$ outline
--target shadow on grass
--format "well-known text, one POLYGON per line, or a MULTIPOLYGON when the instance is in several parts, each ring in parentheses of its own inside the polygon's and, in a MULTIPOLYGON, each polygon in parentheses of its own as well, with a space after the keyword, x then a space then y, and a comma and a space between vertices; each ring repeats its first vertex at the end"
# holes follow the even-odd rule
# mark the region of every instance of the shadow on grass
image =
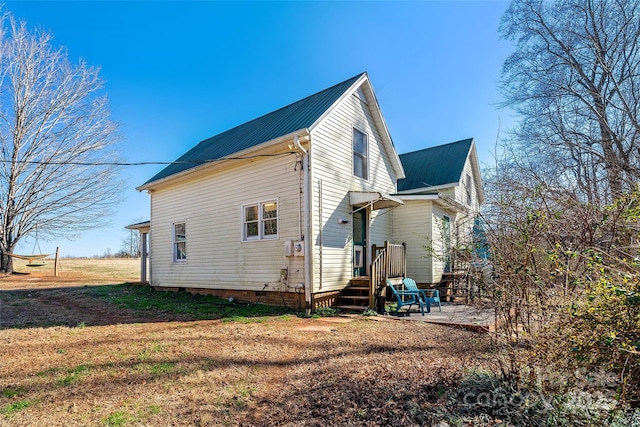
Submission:
POLYGON ((168 292, 154 291, 151 287, 126 284, 108 285, 48 289, 0 291, 0 329, 63 326, 89 326, 131 323, 161 322, 165 321, 222 320, 246 322, 259 321, 269 316, 277 316, 296 313, 293 309, 277 306, 271 306, 255 303, 230 302, 213 296, 192 294, 185 292, 168 292))

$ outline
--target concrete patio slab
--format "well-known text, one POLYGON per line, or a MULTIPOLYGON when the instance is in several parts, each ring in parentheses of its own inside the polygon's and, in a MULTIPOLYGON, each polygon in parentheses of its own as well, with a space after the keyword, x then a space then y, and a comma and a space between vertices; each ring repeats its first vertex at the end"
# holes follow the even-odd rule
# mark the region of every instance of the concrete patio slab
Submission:
POLYGON ((494 331, 497 321, 493 310, 465 305, 448 303, 442 303, 442 311, 440 311, 437 306, 431 306, 431 312, 422 316, 419 309, 412 309, 409 315, 401 316, 397 316, 390 315, 384 317, 407 321, 419 321, 450 326, 457 326, 472 330, 485 331, 494 331))

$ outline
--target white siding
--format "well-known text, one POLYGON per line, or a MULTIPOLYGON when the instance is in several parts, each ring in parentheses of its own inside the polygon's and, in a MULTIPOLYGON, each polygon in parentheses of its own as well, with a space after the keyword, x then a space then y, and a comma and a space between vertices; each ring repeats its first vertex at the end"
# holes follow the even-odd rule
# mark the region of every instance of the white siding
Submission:
POLYGON ((294 170, 297 161, 293 155, 238 163, 230 167, 215 170, 207 176, 166 188, 161 188, 151 193, 151 218, 152 230, 150 242, 154 286, 208 288, 242 290, 262 290, 268 284, 267 290, 293 291, 296 284, 304 282, 303 257, 284 257, 284 240, 300 239, 299 229, 301 170, 294 170), (271 200, 278 200, 278 239, 247 242, 241 242, 242 221, 240 207, 244 204, 271 200), (179 264, 172 261, 172 222, 186 221, 187 261, 179 264), (280 268, 289 268, 289 288, 280 282, 280 268))
POLYGON ((407 276, 412 278, 419 283, 433 283, 432 274, 432 266, 433 262, 430 252, 426 249, 432 246, 433 231, 432 222, 432 202, 427 200, 421 201, 406 201, 405 205, 397 207, 393 211, 393 237, 396 242, 406 243, 407 257, 407 276))
MULTIPOLYGON (((380 136, 370 113, 368 105, 354 95, 349 95, 312 132, 312 186, 314 190, 313 209, 314 277, 314 292, 325 291, 344 288, 352 276, 352 208, 349 201, 349 191, 378 191, 386 193, 394 193, 396 189, 396 180, 387 154, 382 145, 380 136), (352 135, 354 126, 368 135, 368 144, 369 176, 367 181, 353 175, 352 135), (322 199, 320 202, 318 188, 322 182, 322 199), (347 219, 349 224, 339 224, 340 219, 347 219), (322 232, 322 248, 320 248, 320 232, 322 232), (322 217, 320 217, 320 204, 322 208, 322 217), (320 251, 323 257, 320 263, 320 251)), ((385 240, 391 239, 392 215, 387 209, 371 213, 371 223, 369 247, 373 244, 382 245, 385 240)))
POLYGON ((443 193, 469 209, 469 211, 458 214, 455 223, 452 222, 452 245, 462 246, 469 242, 472 237, 473 224, 476 216, 480 209, 480 205, 478 195, 477 183, 473 173, 473 169, 470 157, 468 157, 464 166, 459 185, 445 191, 443 193), (471 194, 471 203, 468 203, 467 194, 467 176, 470 176, 471 194))
POLYGON ((451 213, 434 206, 432 210, 432 248, 433 252, 432 263, 432 271, 431 282, 436 283, 441 280, 445 265, 445 259, 447 256, 448 249, 444 243, 445 238, 444 234, 443 219, 444 216, 449 217, 450 223, 450 235, 452 239, 454 234, 455 215, 451 213))
POLYGON ((479 212, 479 205, 478 192, 476 188, 477 183, 476 183, 473 172, 472 164, 469 156, 465 163, 461 176, 459 185, 455 187, 451 196, 455 198, 456 201, 468 207, 475 212, 479 212), (467 176, 470 177, 472 191, 471 192, 471 202, 469 205, 467 198, 467 176))

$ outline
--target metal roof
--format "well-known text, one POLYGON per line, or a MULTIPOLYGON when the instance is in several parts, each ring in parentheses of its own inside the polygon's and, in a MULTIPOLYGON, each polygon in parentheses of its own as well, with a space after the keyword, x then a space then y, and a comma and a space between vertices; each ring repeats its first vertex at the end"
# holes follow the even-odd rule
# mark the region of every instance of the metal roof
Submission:
POLYGON ((310 127, 365 73, 362 73, 336 85, 277 110, 245 123, 212 137, 202 141, 179 158, 150 179, 144 185, 199 166, 209 161, 221 159, 242 151, 296 131, 310 127))
POLYGON ((471 138, 450 143, 403 154, 399 156, 407 178, 398 181, 398 192, 416 189, 420 189, 458 183, 460 179, 473 139, 471 138))

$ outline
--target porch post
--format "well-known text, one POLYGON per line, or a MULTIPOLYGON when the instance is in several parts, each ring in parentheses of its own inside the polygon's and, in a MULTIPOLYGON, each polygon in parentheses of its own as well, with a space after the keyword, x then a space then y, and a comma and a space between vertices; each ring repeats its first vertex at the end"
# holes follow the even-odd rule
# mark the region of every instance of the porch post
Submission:
POLYGON ((147 239, 148 233, 140 232, 141 240, 140 238, 141 250, 141 259, 140 274, 142 283, 147 281, 147 260, 148 256, 147 239))

